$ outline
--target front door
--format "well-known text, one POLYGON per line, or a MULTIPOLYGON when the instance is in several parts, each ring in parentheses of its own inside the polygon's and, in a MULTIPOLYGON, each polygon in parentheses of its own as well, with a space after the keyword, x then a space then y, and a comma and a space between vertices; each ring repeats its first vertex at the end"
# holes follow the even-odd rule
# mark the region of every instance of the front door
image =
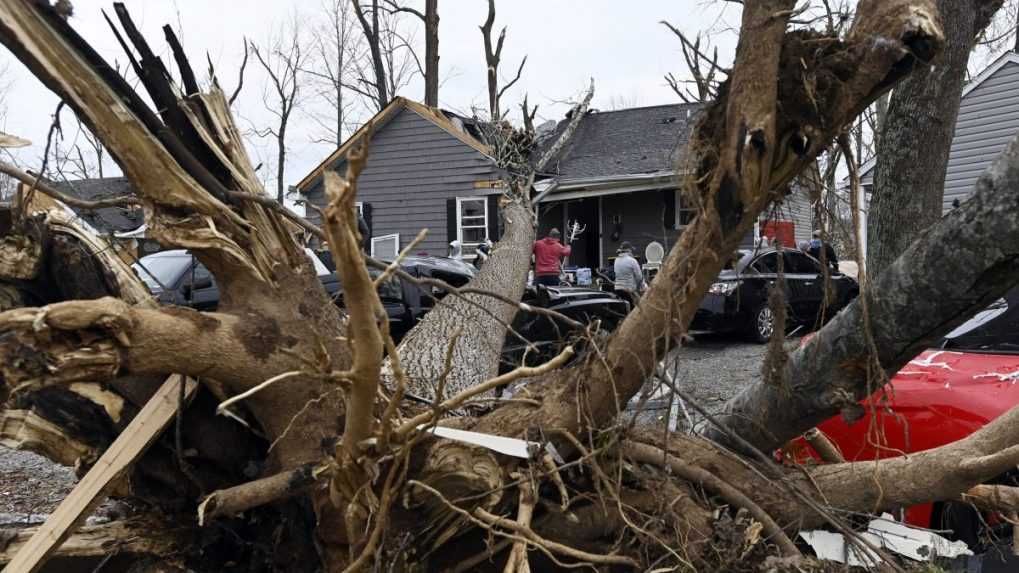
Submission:
POLYGON ((577 223, 585 230, 570 244, 572 251, 567 263, 569 266, 586 267, 594 270, 599 267, 599 241, 598 220, 599 214, 597 198, 587 198, 567 202, 565 212, 566 226, 562 229, 564 243, 570 238, 570 224, 577 223))
POLYGON ((819 276, 819 269, 814 261, 808 256, 796 251, 784 251, 784 266, 785 278, 789 286, 792 297, 791 306, 799 319, 809 324, 815 320, 820 310, 823 300, 823 278, 819 276))

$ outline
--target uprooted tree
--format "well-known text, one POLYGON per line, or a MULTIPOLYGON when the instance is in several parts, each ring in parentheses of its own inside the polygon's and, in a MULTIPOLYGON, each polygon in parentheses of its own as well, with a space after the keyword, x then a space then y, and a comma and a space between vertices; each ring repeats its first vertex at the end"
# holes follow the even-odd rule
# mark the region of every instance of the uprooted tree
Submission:
POLYGON ((396 349, 360 249, 352 208, 366 145, 351 151, 346 174, 327 173, 323 228, 344 286, 344 313, 327 297, 294 237, 295 222, 260 187, 221 91, 199 92, 178 42, 170 42, 185 85, 180 91, 121 5, 116 11, 137 71, 158 115, 45 2, 9 0, 0 4, 0 41, 85 120, 133 182, 151 235, 166 245, 190 249, 215 274, 222 294, 217 313, 154 305, 128 270, 39 196, 52 190, 27 176, 29 192, 0 221, 0 282, 10 310, 0 314, 0 364, 5 402, 3 438, 85 470, 172 372, 196 378, 202 385, 190 404, 182 403, 175 427, 140 459, 113 494, 137 498, 145 521, 119 522, 87 533, 110 549, 151 553, 196 570, 220 570, 227 561, 280 570, 364 570, 381 563, 394 570, 529 569, 529 565, 714 570, 745 551, 718 545, 718 500, 751 516, 766 534, 755 555, 800 553, 789 537, 798 527, 845 527, 831 510, 867 511, 956 497, 1019 463, 1019 410, 1014 410, 961 442, 908 457, 787 469, 768 463, 767 453, 835 413, 854 414, 855 405, 921 349, 1009 288, 1019 276, 1019 144, 1013 144, 977 185, 972 198, 917 241, 848 307, 770 377, 739 395, 707 437, 642 432, 618 421, 621 408, 644 387, 686 328, 702 296, 755 220, 864 108, 944 47, 940 17, 932 0, 861 0, 851 28, 841 37, 791 27, 794 0, 745 1, 736 62, 690 138, 693 176, 681 183, 698 212, 641 302, 607 340, 590 333, 580 356, 565 351, 546 365, 494 376, 508 316, 535 310, 517 304, 525 274, 520 268, 533 236, 527 183, 510 185, 502 212, 508 231, 473 284, 444 298, 434 317, 396 349), (426 430, 437 425, 555 445, 518 458, 436 436, 426 430), (527 378, 527 390, 475 417, 449 416, 490 389, 527 378), (458 304, 491 331, 482 343, 434 326, 458 304), (421 407, 401 400, 408 387, 430 383, 433 405, 421 407), (457 393, 443 391, 451 375, 457 393))

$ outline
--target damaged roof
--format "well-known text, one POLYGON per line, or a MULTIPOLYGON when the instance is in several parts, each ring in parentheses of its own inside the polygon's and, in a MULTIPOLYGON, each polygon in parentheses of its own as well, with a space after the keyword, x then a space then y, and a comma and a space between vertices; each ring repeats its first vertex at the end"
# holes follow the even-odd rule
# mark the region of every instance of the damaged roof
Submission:
MULTIPOLYGON (((51 183, 56 189, 66 194, 85 200, 95 200, 117 196, 129 195, 134 192, 129 180, 125 177, 111 177, 107 178, 59 181, 51 183)), ((74 211, 97 230, 102 233, 111 234, 115 232, 129 231, 137 228, 144 223, 144 216, 141 208, 135 207, 108 207, 95 210, 90 210, 72 207, 74 211)))
MULTIPOLYGON (((610 177, 616 175, 633 175, 674 171, 679 155, 684 151, 694 124, 704 103, 673 104, 608 111, 590 110, 581 121, 575 133, 563 150, 548 165, 543 174, 565 180, 610 177)), ((566 118, 559 122, 554 132, 544 140, 543 145, 551 146, 570 120, 566 118)))

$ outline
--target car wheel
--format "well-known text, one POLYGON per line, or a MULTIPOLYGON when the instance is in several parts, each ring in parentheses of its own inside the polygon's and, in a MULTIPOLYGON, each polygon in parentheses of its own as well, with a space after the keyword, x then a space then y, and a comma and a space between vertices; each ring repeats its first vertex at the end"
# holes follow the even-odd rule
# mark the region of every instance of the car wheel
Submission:
POLYGON ((749 332, 752 338, 755 342, 763 344, 769 341, 775 328, 773 312, 767 303, 762 303, 755 311, 752 316, 749 326, 749 332))

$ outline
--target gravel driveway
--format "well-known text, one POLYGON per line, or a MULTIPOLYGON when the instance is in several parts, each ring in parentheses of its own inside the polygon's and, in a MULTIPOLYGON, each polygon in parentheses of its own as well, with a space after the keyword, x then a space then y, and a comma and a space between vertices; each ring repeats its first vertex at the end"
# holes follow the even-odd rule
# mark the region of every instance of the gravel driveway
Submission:
MULTIPOLYGON (((662 363, 667 365, 674 384, 710 414, 719 413, 725 402, 759 377, 767 346, 746 341, 738 336, 705 333, 695 335, 692 342, 677 350, 662 363)), ((670 418, 674 421, 673 429, 689 428, 691 422, 698 425, 704 421, 691 406, 670 399, 668 386, 653 381, 646 390, 652 394, 638 418, 640 424, 661 424, 670 418)), ((787 350, 799 344, 799 337, 792 337, 787 343, 787 350)), ((631 403, 631 411, 636 405, 637 397, 631 403)))

